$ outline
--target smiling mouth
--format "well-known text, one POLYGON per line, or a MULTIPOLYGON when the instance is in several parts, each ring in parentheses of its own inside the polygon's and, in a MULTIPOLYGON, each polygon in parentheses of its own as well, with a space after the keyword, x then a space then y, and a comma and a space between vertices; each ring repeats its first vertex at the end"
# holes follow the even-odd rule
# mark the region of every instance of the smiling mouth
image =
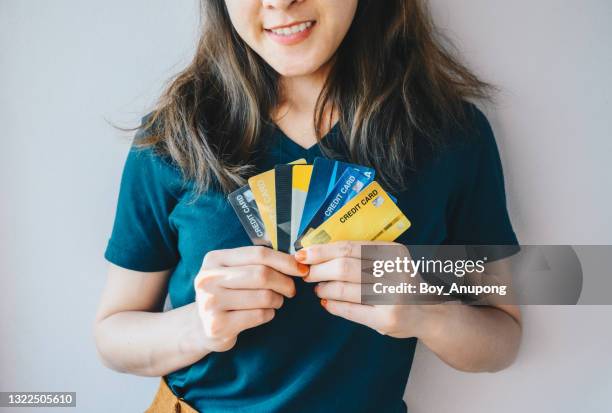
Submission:
POLYGON ((305 22, 297 23, 291 25, 280 27, 265 29, 266 32, 272 33, 278 36, 282 36, 289 37, 306 31, 312 27, 315 23, 315 21, 309 21, 305 22))

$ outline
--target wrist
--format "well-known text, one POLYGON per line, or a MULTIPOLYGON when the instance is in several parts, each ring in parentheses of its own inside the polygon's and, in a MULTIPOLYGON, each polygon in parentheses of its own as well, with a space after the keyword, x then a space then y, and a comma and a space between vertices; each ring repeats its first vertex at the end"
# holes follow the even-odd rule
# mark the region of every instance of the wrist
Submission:
POLYGON ((419 315, 417 325, 415 329, 415 335, 420 341, 427 342, 439 334, 443 327, 443 323, 448 306, 441 304, 427 304, 425 305, 419 305, 418 308, 419 315))
POLYGON ((187 319, 185 324, 185 328, 183 336, 179 343, 180 352, 198 359, 203 357, 210 352, 206 345, 206 338, 201 320, 197 311, 196 302, 187 305, 188 308, 186 314, 187 319))

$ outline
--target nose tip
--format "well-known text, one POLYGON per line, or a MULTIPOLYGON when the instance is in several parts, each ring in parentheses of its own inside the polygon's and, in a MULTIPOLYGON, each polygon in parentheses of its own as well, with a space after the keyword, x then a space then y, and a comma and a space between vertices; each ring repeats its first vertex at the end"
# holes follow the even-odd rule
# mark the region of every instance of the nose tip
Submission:
POLYGON ((270 9, 284 9, 289 7, 295 3, 299 3, 305 0, 262 0, 262 4, 265 8, 270 9))

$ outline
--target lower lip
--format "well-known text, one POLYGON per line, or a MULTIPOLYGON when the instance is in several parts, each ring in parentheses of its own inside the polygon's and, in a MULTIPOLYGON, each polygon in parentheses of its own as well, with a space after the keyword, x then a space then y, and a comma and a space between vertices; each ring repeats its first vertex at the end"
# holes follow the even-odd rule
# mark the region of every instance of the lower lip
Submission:
POLYGON ((280 44, 285 45, 294 45, 299 43, 309 37, 312 31, 316 24, 314 21, 311 26, 304 30, 300 32, 294 34, 288 35, 280 35, 276 34, 270 30, 265 30, 266 34, 274 41, 280 44))

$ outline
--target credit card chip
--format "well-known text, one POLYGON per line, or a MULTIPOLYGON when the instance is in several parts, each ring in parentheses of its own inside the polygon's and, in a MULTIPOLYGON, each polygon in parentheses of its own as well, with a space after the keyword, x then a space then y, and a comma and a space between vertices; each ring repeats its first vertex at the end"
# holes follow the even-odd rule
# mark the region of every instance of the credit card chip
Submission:
POLYGON ((331 236, 324 230, 319 230, 312 238, 312 243, 315 244, 323 244, 327 243, 331 241, 331 236))

